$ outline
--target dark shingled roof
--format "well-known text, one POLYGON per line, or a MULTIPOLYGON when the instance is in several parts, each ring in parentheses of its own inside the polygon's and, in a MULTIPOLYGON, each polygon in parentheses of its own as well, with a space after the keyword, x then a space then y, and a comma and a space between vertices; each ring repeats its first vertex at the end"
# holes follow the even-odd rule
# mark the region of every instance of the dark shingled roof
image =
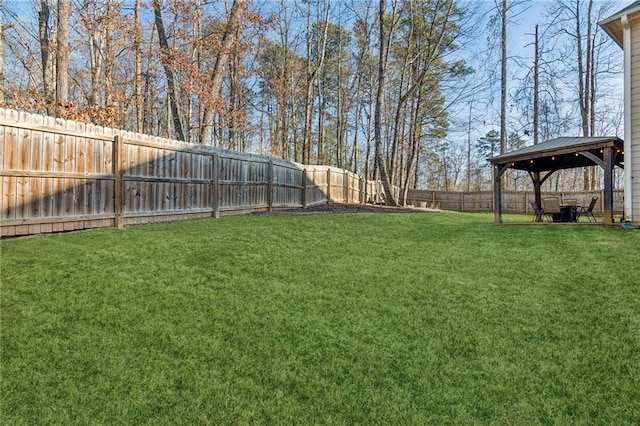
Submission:
POLYGON ((562 137, 525 147, 508 153, 490 158, 490 162, 495 165, 502 165, 512 163, 510 167, 521 170, 536 171, 545 171, 590 166, 596 164, 593 160, 579 153, 590 153, 599 158, 603 158, 601 150, 606 147, 616 147, 616 164, 621 164, 623 160, 623 141, 616 137, 562 137))

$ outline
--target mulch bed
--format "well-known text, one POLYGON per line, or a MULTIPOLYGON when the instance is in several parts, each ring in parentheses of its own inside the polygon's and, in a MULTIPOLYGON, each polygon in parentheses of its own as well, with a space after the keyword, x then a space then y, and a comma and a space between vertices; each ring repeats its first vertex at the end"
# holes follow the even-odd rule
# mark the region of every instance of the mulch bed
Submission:
POLYGON ((305 208, 307 209, 299 208, 275 209, 272 211, 258 212, 252 213, 255 215, 288 215, 292 216, 299 215, 338 214, 347 213, 431 213, 438 212, 439 210, 420 208, 394 207, 380 205, 366 204, 338 204, 332 203, 330 204, 323 204, 305 208))

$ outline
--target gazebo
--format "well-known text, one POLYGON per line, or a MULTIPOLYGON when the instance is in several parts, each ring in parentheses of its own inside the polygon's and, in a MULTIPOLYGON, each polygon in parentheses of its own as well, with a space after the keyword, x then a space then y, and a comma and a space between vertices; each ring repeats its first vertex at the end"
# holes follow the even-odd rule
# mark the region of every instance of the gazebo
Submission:
POLYGON ((533 182, 536 204, 541 206, 541 186, 554 172, 564 169, 592 166, 600 166, 604 172, 603 211, 603 224, 613 224, 613 168, 617 166, 623 169, 624 153, 624 143, 619 137, 559 137, 488 159, 492 163, 494 186, 494 224, 502 224, 502 197, 501 178, 508 168, 527 171, 533 182))

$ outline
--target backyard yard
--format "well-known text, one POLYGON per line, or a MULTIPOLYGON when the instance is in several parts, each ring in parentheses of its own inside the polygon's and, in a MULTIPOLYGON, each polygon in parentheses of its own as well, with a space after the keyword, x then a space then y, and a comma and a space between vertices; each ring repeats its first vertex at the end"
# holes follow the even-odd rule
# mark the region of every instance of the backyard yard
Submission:
MULTIPOLYGON (((434 214, 329 214, 308 216, 260 215, 111 229, 1 241, 0 310, 1 424, 169 424, 640 424, 640 232, 600 226, 493 226, 491 215, 444 213, 434 214)), ((531 220, 506 216, 511 221, 531 220)))

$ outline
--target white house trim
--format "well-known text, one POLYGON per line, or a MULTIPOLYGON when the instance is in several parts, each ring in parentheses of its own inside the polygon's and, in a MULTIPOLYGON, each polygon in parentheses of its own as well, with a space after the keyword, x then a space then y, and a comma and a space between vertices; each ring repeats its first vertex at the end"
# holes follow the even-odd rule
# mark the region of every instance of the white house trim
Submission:
POLYGON ((632 60, 631 37, 631 30, 628 19, 628 15, 624 14, 621 18, 621 22, 623 29, 624 74, 623 78, 624 94, 624 151, 625 159, 629 159, 625 165, 624 209, 625 217, 633 218, 632 187, 632 173, 633 166, 627 167, 631 164, 632 154, 632 128, 631 124, 632 110, 631 81, 632 60))
POLYGON ((616 13, 600 22, 600 26, 623 50, 624 73, 623 78, 624 106, 624 210, 625 220, 640 224, 640 0, 635 0, 616 13))

